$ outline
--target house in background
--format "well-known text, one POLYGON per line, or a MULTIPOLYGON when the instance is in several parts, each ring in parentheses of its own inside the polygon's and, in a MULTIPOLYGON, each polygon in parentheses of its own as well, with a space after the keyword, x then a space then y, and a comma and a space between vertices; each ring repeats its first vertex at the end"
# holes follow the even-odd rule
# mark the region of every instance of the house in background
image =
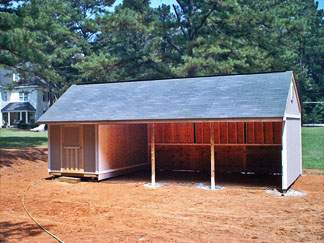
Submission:
POLYGON ((5 125, 10 126, 16 121, 22 120, 23 123, 30 124, 36 123, 37 119, 49 108, 49 93, 42 90, 42 86, 39 82, 33 81, 26 83, 22 85, 15 85, 19 80, 19 74, 13 72, 13 71, 2 69, 0 69, 0 109, 1 107, 0 123, 1 127, 5 125))

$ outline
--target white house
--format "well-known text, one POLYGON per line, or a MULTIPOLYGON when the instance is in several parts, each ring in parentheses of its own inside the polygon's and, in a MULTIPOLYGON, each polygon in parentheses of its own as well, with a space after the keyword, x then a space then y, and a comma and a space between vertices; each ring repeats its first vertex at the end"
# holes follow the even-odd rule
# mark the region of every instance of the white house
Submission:
POLYGON ((26 124, 31 124, 35 123, 40 116, 48 109, 49 105, 49 97, 48 92, 44 92, 39 84, 33 81, 22 85, 15 85, 15 82, 19 82, 19 75, 9 70, 0 69, 0 95, 1 93, 0 104, 1 111, 0 120, 0 125, 12 125, 14 121, 22 120, 26 124))

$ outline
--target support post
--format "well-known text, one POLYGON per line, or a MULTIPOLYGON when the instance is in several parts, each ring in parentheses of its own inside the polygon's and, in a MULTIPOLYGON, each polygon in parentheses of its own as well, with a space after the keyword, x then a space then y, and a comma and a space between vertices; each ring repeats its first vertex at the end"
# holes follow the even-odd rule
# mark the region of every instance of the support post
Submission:
POLYGON ((211 153, 211 190, 215 190, 215 161, 214 138, 214 124, 212 121, 210 124, 210 137, 211 153))
POLYGON ((154 139, 155 141, 155 136, 154 131, 155 133, 154 124, 152 124, 151 129, 151 180, 152 186, 155 186, 155 143, 154 139))
POLYGON ((28 122, 29 118, 28 115, 28 111, 26 111, 26 124, 30 123, 28 122))
POLYGON ((18 120, 22 120, 22 112, 20 112, 20 119, 18 120))

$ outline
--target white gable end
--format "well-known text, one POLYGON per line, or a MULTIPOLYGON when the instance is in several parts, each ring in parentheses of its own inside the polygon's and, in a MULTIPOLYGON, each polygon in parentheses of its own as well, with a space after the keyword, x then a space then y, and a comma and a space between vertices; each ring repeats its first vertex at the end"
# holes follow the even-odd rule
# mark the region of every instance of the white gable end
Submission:
POLYGON ((292 81, 290 85, 288 96, 287 98, 286 109, 285 113, 286 117, 300 117, 301 115, 301 113, 298 102, 298 97, 296 91, 295 83, 292 81))

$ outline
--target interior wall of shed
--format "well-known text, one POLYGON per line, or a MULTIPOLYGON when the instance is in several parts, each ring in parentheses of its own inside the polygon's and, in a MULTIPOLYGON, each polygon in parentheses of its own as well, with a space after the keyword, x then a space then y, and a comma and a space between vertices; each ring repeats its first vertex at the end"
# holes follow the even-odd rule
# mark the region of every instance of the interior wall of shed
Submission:
MULTIPOLYGON (((263 174, 266 173, 281 173, 281 152, 282 122, 214 122, 215 160, 215 164, 216 172, 251 172, 263 174)), ((206 172, 210 172, 210 123, 165 123, 163 124, 155 124, 155 146, 156 170, 162 170, 199 171, 206 172)), ((148 138, 150 138, 151 124, 148 127, 148 138)), ((151 141, 149 139, 149 150, 151 141)))
POLYGON ((127 172, 138 167, 148 164, 147 143, 147 124, 129 124, 127 125, 98 125, 98 143, 99 165, 99 173, 107 173, 100 179, 107 178, 120 174, 118 171, 122 171, 127 172))

